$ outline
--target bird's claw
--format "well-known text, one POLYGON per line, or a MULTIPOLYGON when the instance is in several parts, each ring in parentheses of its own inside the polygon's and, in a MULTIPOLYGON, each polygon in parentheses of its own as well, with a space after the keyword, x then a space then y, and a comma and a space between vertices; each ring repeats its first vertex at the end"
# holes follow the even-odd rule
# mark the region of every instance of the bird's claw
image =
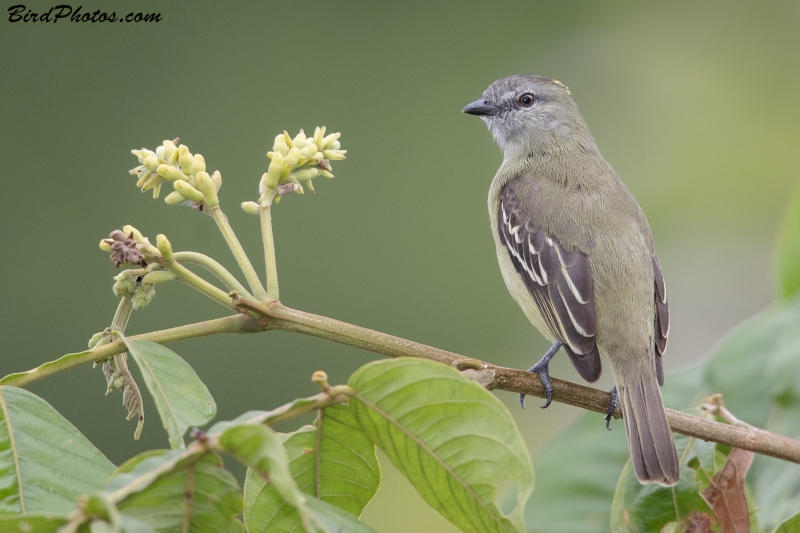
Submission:
MULTIPOLYGON (((549 375, 548 364, 540 362, 527 370, 526 372, 537 373, 544 388, 546 401, 544 405, 539 407, 543 409, 546 408, 551 404, 553 395, 553 390, 549 375)), ((526 394, 520 392, 520 404, 523 409, 526 407, 524 399, 526 394)))
POLYGON ((610 421, 613 416, 616 419, 613 414, 617 407, 619 398, 616 387, 615 385, 609 392, 611 396, 610 404, 604 419, 606 423, 606 428, 611 431, 610 425, 610 421))

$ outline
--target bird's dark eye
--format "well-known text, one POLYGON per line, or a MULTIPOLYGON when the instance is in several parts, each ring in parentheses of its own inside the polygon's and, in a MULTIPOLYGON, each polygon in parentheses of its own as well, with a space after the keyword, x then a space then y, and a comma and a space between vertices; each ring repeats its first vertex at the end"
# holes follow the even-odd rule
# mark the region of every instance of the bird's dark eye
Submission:
POLYGON ((529 107, 533 105, 534 101, 534 95, 531 93, 525 93, 519 96, 517 100, 519 104, 525 107, 529 107))

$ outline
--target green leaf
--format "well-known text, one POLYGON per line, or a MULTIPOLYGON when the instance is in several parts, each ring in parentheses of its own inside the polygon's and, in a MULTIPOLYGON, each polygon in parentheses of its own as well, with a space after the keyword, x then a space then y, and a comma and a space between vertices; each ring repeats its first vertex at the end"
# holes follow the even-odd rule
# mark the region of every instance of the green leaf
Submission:
POLYGON ((785 521, 778 526, 774 533, 800 533, 800 512, 785 521))
MULTIPOLYGON (((629 458, 619 479, 611 510, 611 529, 613 533, 632 533, 644 531, 660 531, 664 525, 688 518, 693 509, 711 516, 715 515, 699 493, 700 487, 696 479, 697 472, 686 466, 687 460, 682 463, 679 483, 672 487, 665 487, 655 484, 642 485, 633 473, 632 463, 629 458)), ((690 460, 700 451, 701 455, 706 456, 705 450, 695 450, 693 444, 699 442, 682 435, 676 435, 676 447, 682 451, 681 456, 690 460), (692 448, 687 452, 686 447, 691 444, 692 448)))
POLYGON ((75 428, 44 400, 23 389, 3 385, 0 389, 0 516, 12 514, 35 514, 64 515, 75 509, 75 502, 81 495, 102 490, 108 477, 114 470, 114 465, 75 428))
MULTIPOLYGON (((374 529, 359 521, 351 514, 334 505, 328 503, 313 497, 307 497, 307 503, 308 507, 314 515, 316 519, 315 523, 320 523, 327 528, 327 533, 376 533, 374 529)), ((318 527, 314 527, 316 531, 322 533, 324 530, 318 527)), ((285 530, 288 531, 298 531, 296 530, 285 530)))
POLYGON ((126 517, 132 518, 160 533, 173 533, 183 531, 184 522, 189 521, 189 532, 243 532, 243 525, 235 518, 242 510, 242 497, 237 481, 224 467, 221 457, 214 453, 209 453, 198 460, 196 458, 177 462, 171 469, 154 479, 149 479, 148 475, 156 469, 180 456, 181 450, 154 450, 139 455, 122 465, 115 474, 106 490, 109 495, 120 489, 136 484, 137 490, 117 504, 123 516, 123 524, 126 517))
MULTIPOLYGON (((122 533, 155 533, 154 529, 140 521, 126 515, 122 515, 122 533)), ((91 533, 113 533, 115 531, 111 525, 103 521, 94 521, 91 525, 91 533)))
POLYGON ((56 533, 60 527, 68 521, 64 518, 41 516, 26 516, 28 517, 6 518, 0 518, 0 530, 4 533, 56 533))
POLYGON ((778 275, 778 285, 780 296, 785 297, 793 295, 800 287, 800 185, 798 185, 793 193, 788 206, 777 238, 775 251, 778 275))
POLYGON ((182 358, 162 345, 147 340, 130 340, 122 338, 143 376, 147 387, 153 397, 164 427, 168 434, 171 448, 178 448, 184 445, 183 436, 189 427, 204 425, 214 418, 216 411, 216 403, 207 388, 194 371, 182 358))
MULTIPOLYGON (((380 481, 380 470, 374 445, 361 431, 349 408, 343 405, 335 405, 323 410, 314 426, 307 426, 293 433, 279 436, 283 439, 289 462, 290 471, 300 489, 308 494, 335 505, 358 517, 377 491, 380 481)), ((245 481, 245 523, 248 529, 254 531, 290 531, 301 519, 295 510, 284 501, 272 485, 267 483, 262 477, 250 470, 245 481)))
POLYGON ((456 370, 440 363, 412 358, 401 358, 368 363, 355 372, 348 383, 354 391, 349 404, 364 433, 380 447, 429 504, 462 531, 479 533, 524 531, 523 508, 533 488, 533 471, 527 450, 511 415, 500 401, 479 385, 466 379, 456 370), (509 514, 503 513, 495 502, 500 486, 511 489, 516 497, 509 514))
POLYGON ((259 424, 272 425, 278 419, 287 412, 296 410, 316 403, 316 400, 311 398, 300 398, 270 411, 254 410, 246 412, 234 419, 229 421, 223 421, 215 423, 208 431, 208 433, 221 433, 231 427, 241 425, 245 423, 250 424, 259 424))

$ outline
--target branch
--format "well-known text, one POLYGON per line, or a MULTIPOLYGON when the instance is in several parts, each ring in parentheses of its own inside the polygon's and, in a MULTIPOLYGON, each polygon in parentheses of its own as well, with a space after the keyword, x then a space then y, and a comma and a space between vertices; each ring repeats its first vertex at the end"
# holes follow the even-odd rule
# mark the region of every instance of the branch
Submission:
MULTIPOLYGON (((230 317, 129 337, 162 343, 220 333, 252 333, 275 329, 300 333, 340 343, 391 357, 418 357, 437 361, 453 366, 470 378, 491 390, 495 389, 545 398, 545 391, 538 376, 525 371, 498 366, 451 352, 336 320, 288 308, 277 301, 262 304, 233 294, 232 305, 238 312, 262 316, 261 320, 242 315, 230 317)), ((683 412, 666 409, 668 422, 674 431, 693 437, 724 444, 800 464, 800 441, 782 435, 752 427, 742 427, 716 422, 683 412)), ((120 340, 93 350, 69 355, 26 372, 9 375, 0 380, 0 385, 22 386, 61 371, 126 351, 120 340)), ((554 401, 605 414, 611 399, 608 392, 551 377, 554 401)), ((619 418, 623 415, 618 408, 613 415, 619 418)))
MULTIPOLYGON (((494 365, 454 353, 328 318, 292 309, 275 302, 267 306, 241 299, 235 299, 234 304, 237 310, 247 310, 272 319, 271 324, 276 329, 306 334, 393 357, 409 356, 435 360, 455 367, 490 390, 496 389, 545 398, 545 391, 538 376, 524 371, 494 365)), ((782 435, 752 427, 746 428, 717 422, 679 411, 666 409, 668 422, 674 431, 685 435, 728 445, 800 464, 800 441, 782 435)), ((552 377, 553 400, 596 412, 605 414, 610 403, 610 393, 552 377)), ((620 419, 622 414, 619 408, 613 414, 620 419)))

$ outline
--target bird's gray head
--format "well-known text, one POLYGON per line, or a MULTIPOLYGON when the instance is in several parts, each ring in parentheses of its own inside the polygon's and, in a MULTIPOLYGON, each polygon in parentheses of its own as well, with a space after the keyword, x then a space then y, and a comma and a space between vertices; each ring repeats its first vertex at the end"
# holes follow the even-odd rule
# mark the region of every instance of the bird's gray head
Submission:
POLYGON ((556 80, 536 75, 514 75, 496 81, 484 91, 482 98, 466 106, 462 112, 482 117, 484 121, 507 158, 543 150, 558 148, 561 143, 577 143, 587 146, 595 146, 587 127, 566 87, 556 80))

